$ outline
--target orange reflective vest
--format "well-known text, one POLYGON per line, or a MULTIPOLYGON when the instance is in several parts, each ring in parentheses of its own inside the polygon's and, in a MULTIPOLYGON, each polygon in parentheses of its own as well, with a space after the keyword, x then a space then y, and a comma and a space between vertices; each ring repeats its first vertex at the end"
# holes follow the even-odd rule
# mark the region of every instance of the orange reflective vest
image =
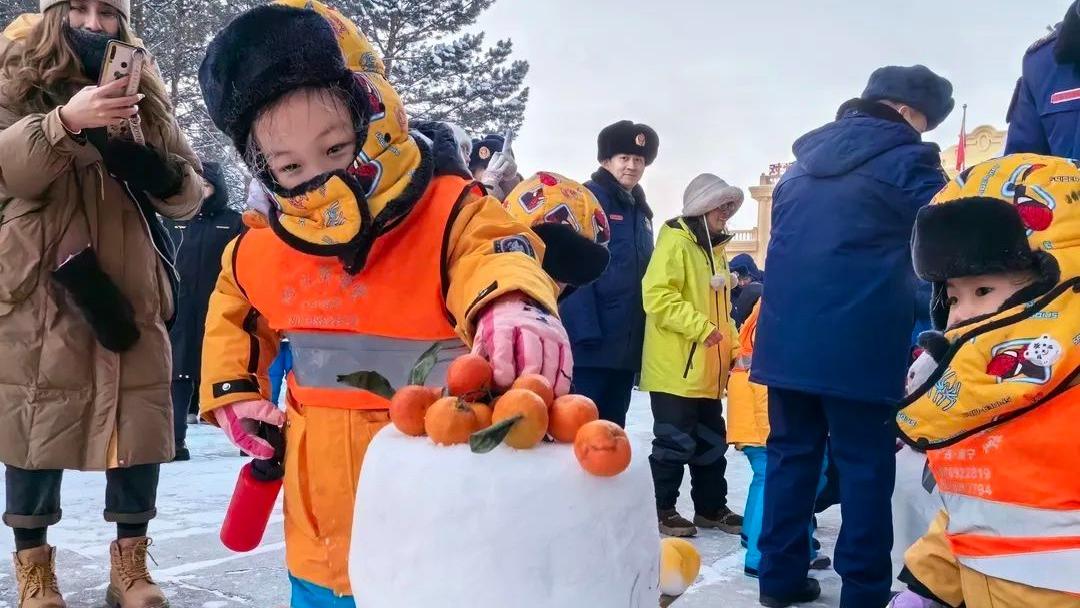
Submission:
POLYGON ((268 229, 248 231, 236 246, 235 261, 236 280, 253 306, 264 317, 270 328, 289 337, 294 366, 289 378, 290 396, 304 406, 350 409, 387 409, 388 400, 371 392, 342 384, 341 376, 371 370, 386 378, 395 390, 408 383, 409 372, 419 357, 437 341, 444 345, 435 368, 427 380, 430 386, 444 385, 446 367, 455 356, 467 352, 446 309, 447 280, 445 267, 447 236, 459 203, 470 193, 477 192, 474 185, 458 177, 437 177, 412 212, 398 225, 375 241, 363 271, 355 275, 347 274, 338 258, 301 254, 268 229))
POLYGON ((962 565, 988 576, 1036 587, 1080 594, 1080 443, 1074 433, 1080 418, 1080 387, 1071 389, 1018 418, 972 436, 944 449, 928 451, 928 459, 950 518, 946 534, 954 554, 962 565))

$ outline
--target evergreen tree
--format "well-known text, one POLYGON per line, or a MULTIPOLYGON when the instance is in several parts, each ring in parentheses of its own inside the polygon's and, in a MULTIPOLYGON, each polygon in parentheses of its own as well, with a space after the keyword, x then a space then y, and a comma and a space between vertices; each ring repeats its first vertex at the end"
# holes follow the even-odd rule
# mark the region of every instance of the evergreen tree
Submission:
POLYGON ((511 59, 513 44, 509 39, 497 41, 493 47, 484 48, 484 34, 459 34, 463 29, 474 24, 480 14, 491 6, 496 0, 349 0, 336 6, 356 22, 384 57, 388 79, 402 97, 411 115, 418 118, 453 121, 474 133, 501 132, 508 128, 520 130, 530 90, 523 85, 529 69, 528 61, 511 59))
POLYGON ((37 12, 38 6, 37 0, 0 0, 0 27, 4 27, 20 14, 27 13, 37 12))
POLYGON ((258 0, 133 0, 132 5, 131 26, 153 56, 174 106, 176 119, 200 159, 221 163, 229 190, 230 206, 243 208, 245 185, 249 176, 235 153, 231 141, 215 128, 206 111, 198 81, 198 71, 210 40, 236 15, 262 2, 258 0))

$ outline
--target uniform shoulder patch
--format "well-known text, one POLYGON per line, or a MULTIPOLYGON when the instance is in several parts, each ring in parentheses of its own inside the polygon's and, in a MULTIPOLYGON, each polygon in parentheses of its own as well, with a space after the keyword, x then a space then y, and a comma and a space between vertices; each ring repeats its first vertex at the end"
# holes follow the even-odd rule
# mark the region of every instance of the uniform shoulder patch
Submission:
POLYGON ((1046 46, 1057 39, 1061 30, 1061 24, 1059 23, 1048 33, 1041 38, 1037 40, 1029 47, 1025 53, 1025 55, 1031 54, 1046 46))
POLYGON ((523 253, 535 259, 536 257, 534 249, 528 238, 523 235, 515 235, 496 240, 494 243, 494 250, 496 254, 509 253, 523 253))

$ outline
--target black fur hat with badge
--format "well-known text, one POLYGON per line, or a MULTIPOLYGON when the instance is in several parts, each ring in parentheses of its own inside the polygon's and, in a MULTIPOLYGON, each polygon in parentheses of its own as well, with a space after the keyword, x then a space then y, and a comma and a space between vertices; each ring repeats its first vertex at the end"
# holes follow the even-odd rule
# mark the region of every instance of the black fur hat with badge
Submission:
POLYGON ((345 63, 339 43, 329 22, 313 10, 271 4, 257 7, 240 14, 215 36, 209 45, 199 71, 199 80, 208 112, 216 127, 230 137, 242 154, 245 150, 253 121, 261 109, 291 91, 303 87, 340 87, 351 101, 357 119, 358 141, 364 141, 367 127, 367 96, 345 63))
POLYGON ((606 127, 600 132, 598 139, 598 161, 603 162, 620 154, 634 155, 644 157, 646 166, 651 165, 657 157, 659 145, 659 139, 657 133, 649 126, 642 124, 636 124, 628 120, 622 120, 606 127))
POLYGON ((502 151, 505 144, 505 139, 502 135, 494 134, 488 134, 482 139, 474 139, 472 152, 470 158, 469 169, 474 172, 479 169, 486 169, 491 159, 495 153, 502 151))

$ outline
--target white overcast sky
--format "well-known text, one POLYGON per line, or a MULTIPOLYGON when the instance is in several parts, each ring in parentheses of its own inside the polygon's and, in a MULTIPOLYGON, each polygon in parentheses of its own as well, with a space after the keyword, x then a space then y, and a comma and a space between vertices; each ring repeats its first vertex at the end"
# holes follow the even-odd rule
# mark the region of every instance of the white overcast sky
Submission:
MULTIPOLYGON (((658 131, 661 141, 659 157, 646 173, 643 185, 659 220, 677 215, 686 183, 700 172, 712 172, 743 188, 753 185, 770 163, 791 160, 791 144, 798 136, 831 120, 840 103, 862 92, 870 73, 879 66, 924 64, 953 81, 958 109, 928 138, 946 147, 957 142, 961 119, 960 104, 968 103, 968 128, 990 123, 1002 129, 1024 50, 1063 17, 1071 0, 499 0, 476 24, 490 39, 512 37, 516 56, 529 60, 531 96, 523 129, 513 146, 523 175, 547 169, 584 181, 596 167, 596 135, 602 127, 621 118, 647 123, 658 131)), ((733 225, 748 228, 756 222, 756 206, 748 199, 733 225)))

